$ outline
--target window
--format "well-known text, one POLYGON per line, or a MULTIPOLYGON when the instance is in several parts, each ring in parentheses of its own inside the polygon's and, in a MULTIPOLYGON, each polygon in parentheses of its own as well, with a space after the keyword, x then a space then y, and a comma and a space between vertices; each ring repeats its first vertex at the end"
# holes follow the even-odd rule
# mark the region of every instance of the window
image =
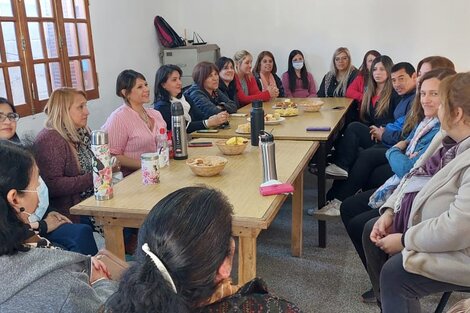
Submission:
POLYGON ((13 102, 21 116, 29 115, 41 112, 51 93, 55 89, 62 86, 71 86, 85 91, 88 99, 95 99, 99 96, 93 49, 88 6, 88 0, 0 0, 0 96, 6 97, 13 102))

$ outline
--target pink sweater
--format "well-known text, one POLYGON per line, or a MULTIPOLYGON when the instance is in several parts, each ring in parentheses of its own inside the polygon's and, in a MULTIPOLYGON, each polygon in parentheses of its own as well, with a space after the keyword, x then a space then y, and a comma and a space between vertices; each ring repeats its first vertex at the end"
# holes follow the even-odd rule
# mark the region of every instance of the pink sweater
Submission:
POLYGON ((309 83, 309 88, 307 89, 303 88, 302 80, 299 78, 297 78, 294 92, 291 91, 289 87, 289 77, 288 72, 285 72, 282 76, 282 83, 284 88, 285 94, 286 97, 301 98, 316 97, 317 95, 315 82, 312 74, 308 72, 307 74, 307 78, 309 83))
MULTIPOLYGON (((141 154, 149 152, 156 152, 156 138, 160 128, 166 129, 166 123, 160 113, 156 110, 147 108, 145 109, 148 115, 154 122, 154 126, 151 131, 140 117, 138 113, 133 110, 128 105, 124 104, 110 114, 102 129, 108 131, 109 145, 111 154, 116 155, 122 155, 139 161, 141 154)), ((127 169, 123 169, 124 176, 128 175, 133 170, 127 169)))

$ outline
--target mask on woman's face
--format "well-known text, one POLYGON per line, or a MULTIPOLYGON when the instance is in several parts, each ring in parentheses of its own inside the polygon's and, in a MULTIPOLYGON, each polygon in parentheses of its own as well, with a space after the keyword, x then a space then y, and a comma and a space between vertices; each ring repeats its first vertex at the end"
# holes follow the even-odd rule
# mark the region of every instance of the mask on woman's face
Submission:
POLYGON ((49 206, 49 201, 48 188, 47 186, 41 177, 39 177, 39 183, 40 183, 37 189, 39 202, 36 211, 30 215, 29 216, 28 218, 31 223, 37 222, 41 220, 44 216, 49 206))
POLYGON ((302 61, 293 61, 292 64, 294 68, 294 69, 299 70, 303 68, 304 64, 304 62, 302 61))

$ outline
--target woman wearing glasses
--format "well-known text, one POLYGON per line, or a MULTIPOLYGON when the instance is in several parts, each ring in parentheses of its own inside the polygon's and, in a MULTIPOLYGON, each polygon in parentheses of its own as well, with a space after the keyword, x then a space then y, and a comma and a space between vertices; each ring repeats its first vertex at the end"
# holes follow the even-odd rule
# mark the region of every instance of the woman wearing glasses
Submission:
POLYGON ((348 49, 344 47, 339 47, 334 53, 332 60, 331 66, 331 70, 324 76, 317 94, 320 97, 344 97, 345 94, 348 87, 357 75, 358 71, 352 64, 351 59, 351 55, 348 49))
POLYGON ((0 139, 13 141, 18 143, 20 142, 19 138, 16 133, 16 125, 19 118, 19 114, 17 114, 15 109, 13 105, 6 99, 0 96, 0 139))

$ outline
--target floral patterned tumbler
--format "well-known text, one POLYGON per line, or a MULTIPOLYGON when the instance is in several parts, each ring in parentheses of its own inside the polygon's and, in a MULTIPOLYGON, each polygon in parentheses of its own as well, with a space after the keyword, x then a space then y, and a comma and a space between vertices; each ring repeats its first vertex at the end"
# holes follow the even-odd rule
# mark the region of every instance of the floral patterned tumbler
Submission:
POLYGON ((94 192, 96 200, 108 200, 113 197, 112 174, 112 162, 108 144, 108 135, 106 132, 99 130, 92 131, 91 140, 91 149, 94 155, 92 162, 93 170, 93 174, 94 192))

